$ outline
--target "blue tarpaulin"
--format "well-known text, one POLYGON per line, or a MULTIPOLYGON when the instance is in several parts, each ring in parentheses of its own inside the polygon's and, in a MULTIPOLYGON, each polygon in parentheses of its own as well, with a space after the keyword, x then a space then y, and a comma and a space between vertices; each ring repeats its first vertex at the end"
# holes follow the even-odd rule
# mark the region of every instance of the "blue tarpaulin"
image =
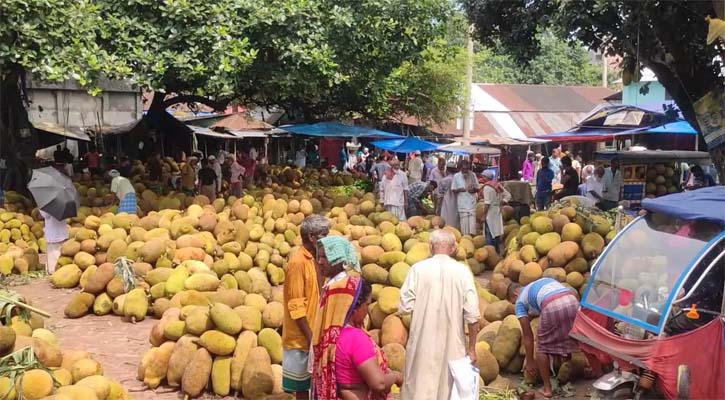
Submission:
POLYGON ((661 213, 685 220, 702 219, 716 223, 725 229, 725 186, 714 186, 691 191, 673 194, 653 199, 644 199, 642 202, 642 207, 650 212, 661 213))
POLYGON ((437 149, 442 145, 435 143, 426 141, 413 137, 408 137, 404 139, 397 139, 371 142, 372 145, 378 148, 392 152, 399 153, 409 153, 417 151, 432 151, 437 149))
POLYGON ((667 134, 688 135, 697 135, 697 131, 686 121, 679 120, 677 121, 671 122, 663 125, 648 129, 640 133, 652 133, 656 134, 661 133, 667 134))
POLYGON ((357 137, 380 138, 398 138, 402 139, 403 137, 399 135, 370 128, 360 127, 347 125, 337 122, 320 122, 313 124, 285 125, 280 128, 293 134, 320 137, 329 137, 350 138, 357 137))

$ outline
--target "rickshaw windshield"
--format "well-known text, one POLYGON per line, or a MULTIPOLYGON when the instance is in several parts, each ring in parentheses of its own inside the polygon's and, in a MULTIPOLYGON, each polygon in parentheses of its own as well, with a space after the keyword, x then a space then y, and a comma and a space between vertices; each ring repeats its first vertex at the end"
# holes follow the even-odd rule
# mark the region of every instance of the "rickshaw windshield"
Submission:
POLYGON ((677 220, 661 214, 651 214, 633 221, 618 238, 609 245, 592 272, 589 286, 582 300, 582 305, 619 320, 627 322, 652 332, 659 333, 672 291, 679 290, 682 285, 682 280, 702 254, 710 239, 719 232, 718 228, 706 222, 677 220))

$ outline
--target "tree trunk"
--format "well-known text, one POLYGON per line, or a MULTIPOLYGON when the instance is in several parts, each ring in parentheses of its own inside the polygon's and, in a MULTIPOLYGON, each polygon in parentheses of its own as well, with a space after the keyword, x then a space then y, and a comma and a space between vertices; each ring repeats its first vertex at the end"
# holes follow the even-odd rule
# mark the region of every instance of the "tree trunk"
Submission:
POLYGON ((6 161, 7 169, 3 175, 3 188, 7 190, 14 190, 27 195, 27 183, 30 177, 30 170, 35 167, 35 155, 38 144, 37 134, 29 120, 26 107, 25 90, 25 72, 18 65, 13 65, 2 71, 0 78, 0 157, 6 161))

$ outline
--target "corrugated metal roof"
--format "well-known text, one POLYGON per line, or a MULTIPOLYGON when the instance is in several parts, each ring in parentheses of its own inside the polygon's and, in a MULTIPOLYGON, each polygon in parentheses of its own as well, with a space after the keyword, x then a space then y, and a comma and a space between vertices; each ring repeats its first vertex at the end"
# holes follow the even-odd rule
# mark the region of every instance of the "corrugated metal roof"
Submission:
MULTIPOLYGON (((495 135, 506 138, 520 139, 548 133, 565 131, 575 126, 584 113, 520 112, 476 112, 470 136, 474 138, 491 135, 495 135)), ((447 135, 462 136, 463 132, 461 127, 457 125, 457 121, 452 121, 442 126, 429 127, 429 129, 437 133, 447 135)))
MULTIPOLYGON (((603 87, 581 86, 561 86, 539 85, 509 84, 477 84, 480 88, 510 111, 529 112, 587 112, 599 103, 606 97, 611 95, 615 91, 603 87)), ((484 105, 484 109, 476 108, 477 111, 487 111, 484 105)))

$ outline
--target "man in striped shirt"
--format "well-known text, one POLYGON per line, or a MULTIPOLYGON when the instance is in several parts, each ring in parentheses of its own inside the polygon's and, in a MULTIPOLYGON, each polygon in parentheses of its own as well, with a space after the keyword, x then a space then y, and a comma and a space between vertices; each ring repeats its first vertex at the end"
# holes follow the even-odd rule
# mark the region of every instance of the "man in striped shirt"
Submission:
POLYGON ((523 287, 518 284, 511 284, 508 289, 508 295, 509 301, 515 304, 515 315, 519 320, 522 330, 522 338, 526 354, 525 371, 534 376, 540 376, 545 387, 539 392, 545 397, 552 397, 553 393, 550 381, 550 356, 559 356, 567 358, 578 349, 575 341, 568 336, 573 325, 579 305, 578 301, 571 290, 552 278, 541 278, 523 287), (534 340, 530 320, 530 316, 540 315, 537 332, 536 345, 536 353, 534 357, 534 340))

